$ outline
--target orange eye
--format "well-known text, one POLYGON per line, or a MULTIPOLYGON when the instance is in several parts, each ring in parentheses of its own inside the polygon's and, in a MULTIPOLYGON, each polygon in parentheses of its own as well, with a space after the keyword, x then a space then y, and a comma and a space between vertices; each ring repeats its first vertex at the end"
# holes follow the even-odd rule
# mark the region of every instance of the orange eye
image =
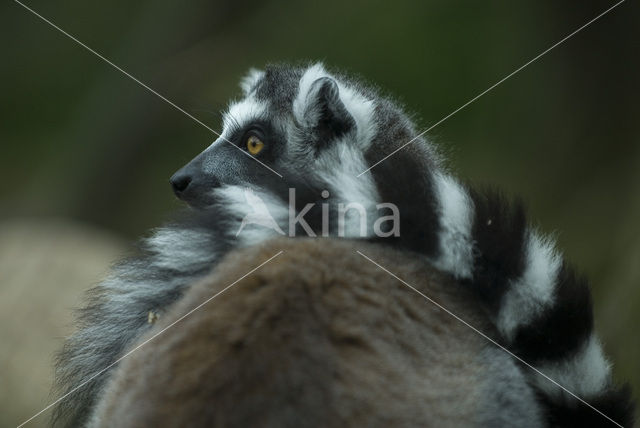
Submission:
POLYGON ((250 154, 255 156, 256 155, 264 148, 264 143, 257 137, 253 135, 247 139, 247 149, 250 154))

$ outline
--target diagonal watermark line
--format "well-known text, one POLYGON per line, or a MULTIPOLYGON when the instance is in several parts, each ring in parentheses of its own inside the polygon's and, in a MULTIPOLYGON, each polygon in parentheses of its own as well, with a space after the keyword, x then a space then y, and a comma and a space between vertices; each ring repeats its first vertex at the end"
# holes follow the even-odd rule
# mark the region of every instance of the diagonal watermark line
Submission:
POLYGON ((530 364, 525 361, 503 346, 464 320, 417 289, 409 284, 405 281, 361 252, 357 250, 355 251, 364 258, 384 271, 399 281, 404 285, 420 295, 427 300, 435 305, 440 309, 444 311, 469 328, 511 356, 563 390, 614 424, 621 428, 625 428, 624 427, 590 404, 560 384, 530 364))
POLYGON ((621 0, 609 8, 577 29, 536 56, 497 82, 456 109, 416 136, 412 139, 395 150, 356 176, 359 177, 366 173, 416 140, 472 103, 528 66, 576 34, 614 9, 624 2, 626 0, 621 0))
POLYGON ((21 428, 32 420, 51 408, 71 394, 80 389, 118 363, 129 356, 143 346, 156 338, 189 316, 214 299, 235 285, 243 279, 250 275, 272 260, 281 255, 284 251, 281 250, 277 253, 236 280, 179 318, 153 335, 148 339, 138 345, 116 360, 112 363, 97 372, 81 383, 77 385, 72 389, 20 424, 16 428, 21 428))
POLYGON ((283 178, 283 176, 261 161, 242 149, 209 126, 179 106, 138 79, 75 37, 62 29, 35 11, 18 0, 13 0, 18 4, 45 22, 108 64, 129 78, 173 107, 223 140, 236 148, 242 153, 254 160, 281 178, 283 178))

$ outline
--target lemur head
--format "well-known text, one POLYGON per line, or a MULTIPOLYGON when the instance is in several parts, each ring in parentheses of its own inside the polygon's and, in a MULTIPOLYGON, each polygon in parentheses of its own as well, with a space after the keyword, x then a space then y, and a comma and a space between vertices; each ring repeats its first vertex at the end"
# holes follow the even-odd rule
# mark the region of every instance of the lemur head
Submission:
MULTIPOLYGON (((324 189, 341 195, 345 200, 375 197, 377 179, 370 172, 357 177, 373 164, 417 136, 413 124, 396 105, 358 82, 343 75, 328 72, 320 63, 302 67, 282 66, 269 66, 265 71, 251 70, 241 82, 243 97, 238 101, 232 102, 224 115, 222 135, 210 146, 177 172, 170 181, 177 196, 194 207, 204 207, 216 198, 216 193, 230 186, 242 186, 261 189, 270 189, 277 193, 279 188, 297 187, 302 183, 320 191, 324 189)), ((433 148, 422 141, 416 141, 400 153, 389 166, 406 168, 409 163, 419 162, 422 166, 435 167, 437 163, 433 148)))

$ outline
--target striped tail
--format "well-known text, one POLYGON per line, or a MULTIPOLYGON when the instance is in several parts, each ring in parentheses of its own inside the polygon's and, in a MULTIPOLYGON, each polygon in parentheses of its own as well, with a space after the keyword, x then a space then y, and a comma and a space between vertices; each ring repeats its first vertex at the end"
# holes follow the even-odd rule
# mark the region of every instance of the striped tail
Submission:
POLYGON ((473 290, 488 310, 499 333, 501 344, 563 387, 557 385, 530 369, 531 382, 539 393, 541 402, 547 410, 550 423, 554 426, 614 426, 611 420, 623 426, 631 426, 633 422, 633 407, 628 386, 617 390, 612 381, 610 366, 603 353, 601 345, 594 331, 591 295, 586 279, 576 274, 554 247, 554 242, 528 225, 522 202, 509 203, 497 192, 468 189, 446 174, 435 173, 432 182, 435 212, 439 219, 438 246, 432 257, 437 267, 450 273, 473 290), (594 407, 597 411, 575 398, 572 393, 594 407))

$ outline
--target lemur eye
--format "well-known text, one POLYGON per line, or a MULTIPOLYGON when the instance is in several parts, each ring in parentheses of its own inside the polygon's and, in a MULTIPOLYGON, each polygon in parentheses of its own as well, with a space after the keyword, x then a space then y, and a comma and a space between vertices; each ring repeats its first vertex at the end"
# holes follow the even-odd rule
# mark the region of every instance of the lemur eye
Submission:
POLYGON ((252 135, 248 137, 247 142, 247 149, 250 154, 255 156, 256 155, 264 148, 264 144, 259 138, 254 135, 252 135))

